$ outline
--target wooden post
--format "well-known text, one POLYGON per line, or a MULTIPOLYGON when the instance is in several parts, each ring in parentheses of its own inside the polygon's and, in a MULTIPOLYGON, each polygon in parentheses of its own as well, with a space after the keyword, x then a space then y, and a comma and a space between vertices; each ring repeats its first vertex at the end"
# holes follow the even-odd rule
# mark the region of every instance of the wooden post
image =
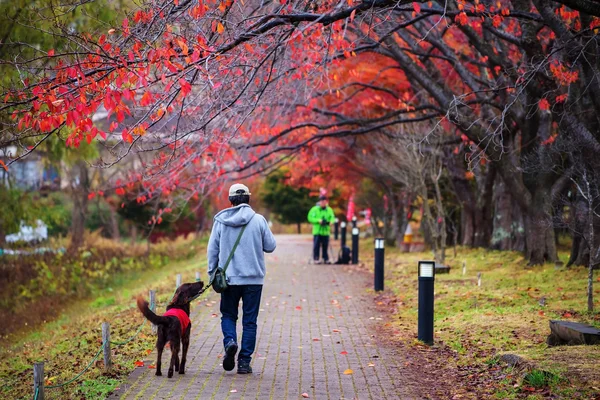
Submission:
POLYGON ((34 400, 44 400, 44 362, 34 363, 34 400))
POLYGON ((105 370, 110 370, 112 366, 111 354, 110 335, 110 325, 107 321, 102 324, 102 336, 103 348, 104 364, 105 370))
MULTIPOLYGON (((150 290, 149 293, 150 302, 149 307, 150 310, 155 313, 156 311, 156 291, 154 290, 150 290)), ((157 326, 154 324, 152 324, 152 332, 155 336, 157 333, 157 326)))
POLYGON ((179 288, 181 286, 182 282, 182 278, 181 274, 177 274, 176 279, 176 288, 179 288))
POLYGON ((478 272, 477 277, 478 281, 477 284, 479 288, 481 285, 481 274, 482 276, 481 272, 478 272))
POLYGON ((463 261, 462 266, 462 274, 463 276, 466 275, 466 269, 467 269, 466 265, 466 261, 463 261))
POLYGON ((201 276, 200 272, 196 272, 195 275, 196 282, 199 282, 201 280, 201 276))

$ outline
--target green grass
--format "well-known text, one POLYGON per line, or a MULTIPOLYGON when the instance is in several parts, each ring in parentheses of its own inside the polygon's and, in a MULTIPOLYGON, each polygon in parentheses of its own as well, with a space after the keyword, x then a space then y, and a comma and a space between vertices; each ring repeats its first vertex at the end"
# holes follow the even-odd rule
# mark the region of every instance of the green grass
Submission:
MULTIPOLYGON (((587 314, 587 269, 580 267, 555 269, 554 263, 529 268, 521 253, 480 249, 460 248, 455 258, 450 250, 446 264, 452 267, 450 274, 437 274, 435 284, 435 340, 437 346, 447 346, 456 353, 458 365, 489 365, 498 353, 507 352, 518 354, 545 371, 562 371, 552 380, 545 375, 542 381, 539 372, 532 371, 528 379, 549 388, 561 398, 584 398, 600 386, 600 372, 597 367, 600 362, 600 346, 575 346, 548 348, 545 343, 551 319, 572 320, 600 327, 600 313, 587 314), (482 285, 477 287, 477 275, 482 273, 482 285), (467 267, 466 275, 461 274, 463 261, 467 267), (574 397, 561 397, 570 393, 575 393, 574 397), (539 305, 543 297, 546 304, 539 305)), ((398 331, 416 335, 418 281, 417 276, 418 261, 432 259, 431 253, 400 253, 398 249, 386 249, 386 289, 398 299, 397 317, 394 323, 398 331)), ((509 379, 499 385, 495 397, 500 398, 525 398, 517 380, 509 379)), ((369 266, 372 261, 372 244, 365 243, 362 260, 369 266)), ((600 280, 595 280, 596 309, 600 309, 600 280)), ((564 253, 559 255, 563 263, 569 256, 564 253)))
MULTIPOLYGON (((195 281, 195 271, 205 272, 204 243, 198 250, 198 256, 188 260, 171 263, 162 268, 148 271, 135 271, 115 275, 106 287, 95 289, 90 299, 75 302, 53 321, 47 322, 34 331, 11 338, 9 345, 3 344, 0 354, 0 395, 8 399, 26 399, 32 397, 32 366, 34 362, 45 361, 46 385, 53 385, 67 381, 83 370, 101 346, 101 323, 107 320, 111 325, 111 341, 122 341, 131 337, 139 326, 145 321, 135 306, 135 297, 141 295, 147 298, 149 289, 157 290, 158 311, 162 311, 165 303, 170 299, 175 288, 175 274, 182 274, 183 282, 195 281)), ((90 399, 103 398, 123 381, 135 367, 133 362, 144 359, 154 346, 156 338, 151 334, 149 324, 146 322, 137 338, 126 345, 119 347, 113 358, 114 370, 105 374, 102 367, 102 357, 77 381, 63 388, 46 390, 46 399, 90 399)))

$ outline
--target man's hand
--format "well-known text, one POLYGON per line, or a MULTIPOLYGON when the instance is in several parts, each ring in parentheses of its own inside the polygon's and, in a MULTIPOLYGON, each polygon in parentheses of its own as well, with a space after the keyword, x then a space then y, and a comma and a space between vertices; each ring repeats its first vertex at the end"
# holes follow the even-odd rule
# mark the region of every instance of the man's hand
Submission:
POLYGON ((322 219, 320 223, 321 226, 325 226, 328 225, 328 221, 327 221, 324 219, 322 219))

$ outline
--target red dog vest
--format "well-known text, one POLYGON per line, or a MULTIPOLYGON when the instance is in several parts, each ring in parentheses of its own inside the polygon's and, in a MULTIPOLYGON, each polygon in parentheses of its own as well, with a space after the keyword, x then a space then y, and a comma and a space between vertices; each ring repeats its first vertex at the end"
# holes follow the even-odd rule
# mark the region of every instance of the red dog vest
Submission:
POLYGON ((183 310, 175 308, 173 308, 169 310, 162 316, 168 317, 169 316, 173 316, 177 317, 180 323, 182 336, 186 330, 190 322, 189 316, 183 310))

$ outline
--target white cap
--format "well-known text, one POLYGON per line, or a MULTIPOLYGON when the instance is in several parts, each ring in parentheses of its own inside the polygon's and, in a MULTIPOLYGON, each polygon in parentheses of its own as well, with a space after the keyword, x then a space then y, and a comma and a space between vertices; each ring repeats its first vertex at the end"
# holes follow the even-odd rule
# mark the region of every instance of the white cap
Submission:
POLYGON ((236 183, 231 186, 229 190, 229 196, 244 195, 251 195, 251 194, 248 187, 242 184, 238 183, 236 183))

